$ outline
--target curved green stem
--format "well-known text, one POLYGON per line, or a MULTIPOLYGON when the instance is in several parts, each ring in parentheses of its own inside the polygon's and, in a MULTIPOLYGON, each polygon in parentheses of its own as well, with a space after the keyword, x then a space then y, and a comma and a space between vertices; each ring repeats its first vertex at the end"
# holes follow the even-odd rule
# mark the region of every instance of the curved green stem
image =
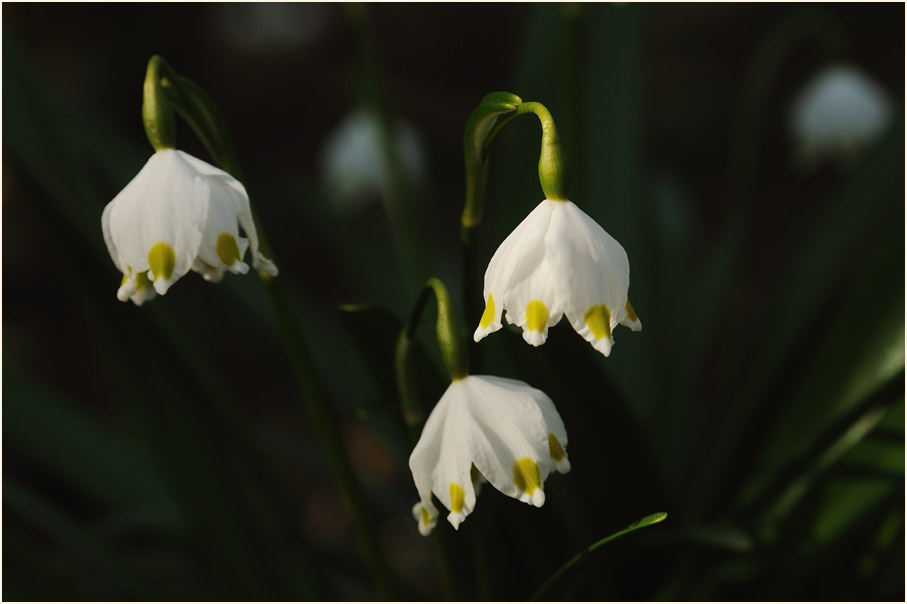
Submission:
POLYGON ((216 164, 239 180, 244 180, 223 114, 206 91, 189 79, 178 74, 161 58, 161 88, 177 113, 187 122, 203 144, 216 164))
POLYGON ((434 292, 437 303, 437 314, 436 335, 445 365, 452 380, 462 379, 468 375, 468 355, 464 335, 455 315, 448 291, 441 280, 434 278, 427 281, 414 306, 411 314, 398 339, 395 354, 395 367, 404 420, 411 430, 421 425, 423 414, 416 390, 414 376, 412 371, 410 350, 416 335, 420 320, 430 294, 434 292))
POLYGON ((540 183, 547 199, 553 201, 565 201, 569 199, 567 181, 567 165, 566 156, 561 147, 559 136, 552 116, 545 106, 536 102, 521 103, 517 109, 517 115, 528 113, 533 113, 539 118, 542 129, 542 139, 540 156, 538 166, 540 183))
POLYGON ((467 120, 463 141, 466 183, 464 208, 461 219, 463 242, 471 240, 472 230, 481 222, 488 171, 488 149, 497 134, 516 114, 516 109, 522 102, 521 97, 505 92, 497 92, 486 95, 467 120))
MULTIPOLYGON (((464 135, 465 199, 461 222, 463 289, 463 302, 468 323, 472 325, 477 324, 479 319, 478 311, 474 311, 472 301, 478 298, 478 270, 475 249, 475 233, 482 220, 489 165, 489 149, 492 142, 504 127, 519 115, 531 113, 537 115, 542 128, 542 139, 538 167, 540 184, 547 199, 554 201, 568 201, 567 170, 566 155, 562 149, 557 129, 552 116, 545 106, 537 102, 523 102, 519 96, 506 92, 495 92, 487 95, 468 118, 464 135)), ((473 347, 473 353, 477 360, 477 365, 481 365, 478 348, 473 347)))
POLYGON ((144 82, 142 112, 143 122, 147 137, 155 151, 174 148, 176 143, 176 130, 173 109, 167 99, 163 89, 161 73, 162 69, 166 69, 166 62, 158 55, 154 55, 149 61, 144 82))
POLYGON ((542 140, 538 167, 540 183, 547 199, 554 201, 567 201, 568 196, 566 155, 562 149, 557 129, 552 116, 545 106, 537 102, 524 102, 516 95, 504 91, 488 94, 468 118, 464 136, 464 156, 466 185, 464 209, 461 219, 461 238, 466 245, 471 244, 472 234, 482 219, 484 199, 489 165, 488 151, 491 143, 502 129, 513 119, 519 115, 531 113, 538 117, 542 128, 542 140))

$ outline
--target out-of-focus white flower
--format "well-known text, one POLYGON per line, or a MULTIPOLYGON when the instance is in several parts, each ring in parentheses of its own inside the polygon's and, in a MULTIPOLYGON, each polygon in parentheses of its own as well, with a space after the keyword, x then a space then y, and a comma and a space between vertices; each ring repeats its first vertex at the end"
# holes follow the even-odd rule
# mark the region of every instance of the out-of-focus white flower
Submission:
MULTIPOLYGON (((323 148, 321 156, 322 174, 330 195, 340 208, 350 211, 358 211, 371 199, 380 198, 387 203, 392 197, 393 185, 392 174, 387 155, 382 146, 379 118, 369 109, 359 109, 347 117, 332 134, 323 148)), ((414 186, 425 182, 427 172, 425 145, 415 129, 406 122, 399 121, 395 124, 393 136, 404 177, 414 186)))
POLYGON ((627 254, 621 245, 590 217, 571 201, 552 201, 546 199, 540 203, 502 243, 489 263, 484 280, 485 310, 474 335, 475 342, 501 328, 501 312, 506 311, 507 321, 522 328, 524 340, 535 347, 546 342, 549 327, 556 325, 565 314, 575 330, 605 356, 609 356, 613 341, 612 330, 620 323, 638 332, 643 327, 628 299, 630 269, 627 254))
POLYGON ((250 246, 253 266, 272 275, 278 274, 275 265, 259 252, 256 229, 252 219, 248 197, 242 184, 225 172, 184 152, 173 149, 165 149, 155 153, 136 176, 105 208, 101 219, 104 238, 114 263, 124 276, 116 297, 123 302, 130 298, 137 306, 158 294, 164 295, 172 284, 191 269, 201 273, 206 280, 218 282, 227 270, 234 273, 247 273, 249 266, 241 260, 250 246), (238 235, 241 226, 247 237, 238 235))
POLYGON ((312 45, 327 33, 330 19, 331 6, 320 3, 276 3, 254 2, 214 4, 210 10, 211 17, 207 21, 210 42, 219 46, 226 44, 244 52, 291 52, 312 45))
POLYGON ((860 70, 847 65, 835 65, 821 71, 808 82, 792 103, 790 115, 791 132, 804 158, 815 158, 825 155, 849 156, 874 141, 884 132, 891 115, 891 104, 886 92, 860 70))
POLYGON ((545 502, 543 487, 546 478, 552 471, 567 472, 571 469, 566 453, 567 435, 562 421, 549 396, 521 381, 489 376, 467 376, 452 382, 428 418, 419 441, 410 457, 409 464, 420 499, 412 510, 422 535, 428 535, 436 523, 438 512, 432 502, 433 493, 449 511, 448 520, 455 529, 474 510, 480 482, 487 481, 504 494, 540 508, 545 502))

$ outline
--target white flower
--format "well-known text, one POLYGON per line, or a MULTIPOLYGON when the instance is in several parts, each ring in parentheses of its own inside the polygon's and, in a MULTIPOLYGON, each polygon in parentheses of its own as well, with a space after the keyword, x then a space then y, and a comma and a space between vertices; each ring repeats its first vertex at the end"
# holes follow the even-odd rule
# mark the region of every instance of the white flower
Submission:
MULTIPOLYGON (((372 110, 359 109, 347 117, 329 138, 321 154, 322 173, 331 196, 339 208, 351 211, 360 210, 371 198, 380 198, 386 203, 391 199, 393 178, 386 153, 382 146, 379 119, 372 110)), ((425 146, 415 129, 406 122, 398 121, 394 127, 394 142, 404 175, 413 185, 425 181, 427 171, 425 146)))
POLYGON ((564 314, 575 330, 605 356, 609 355, 613 342, 612 331, 620 323, 638 332, 642 326, 628 299, 630 269, 627 254, 620 244, 571 201, 552 201, 546 199, 539 204, 505 240, 492 257, 485 275, 484 292, 486 307, 474 336, 475 342, 501 328, 501 312, 506 311, 507 321, 522 328, 524 340, 535 347, 546 341, 549 326, 556 325, 564 314))
POLYGON ((201 273, 206 280, 218 282, 226 271, 245 274, 249 267, 242 259, 250 245, 253 266, 272 275, 278 274, 276 267, 258 251, 258 241, 246 191, 242 184, 225 172, 181 151, 168 148, 155 153, 136 176, 105 208, 101 219, 104 238, 114 263, 124 276, 116 297, 122 301, 131 300, 138 305, 158 294, 164 295, 172 284, 191 269, 201 273), (247 237, 239 236, 240 226, 247 237))
POLYGON ((433 493, 449 511, 448 520, 456 529, 474 508, 480 482, 487 481, 504 494, 540 508, 545 502, 544 481, 552 471, 567 472, 571 468, 565 452, 567 435, 562 421, 549 396, 521 381, 488 376, 467 376, 451 384, 431 413, 423 429, 420 439, 410 457, 409 464, 420 499, 413 512, 422 534, 427 536, 435 525, 438 512, 432 502, 433 493))
POLYGON ((872 142, 883 133, 891 115, 891 107, 887 94, 874 82, 861 71, 846 65, 836 65, 825 69, 811 79, 792 103, 790 116, 792 133, 804 155, 816 156, 823 154, 848 153, 872 142))

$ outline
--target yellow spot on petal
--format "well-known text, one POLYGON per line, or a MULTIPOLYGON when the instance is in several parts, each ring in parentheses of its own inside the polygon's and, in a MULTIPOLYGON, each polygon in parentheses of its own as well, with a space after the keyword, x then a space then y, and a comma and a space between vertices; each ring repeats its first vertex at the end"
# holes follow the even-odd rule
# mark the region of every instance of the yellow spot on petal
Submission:
POLYGON ((128 280, 128 276, 124 273, 120 284, 120 287, 122 287, 126 284, 128 280))
POLYGON ((596 340, 600 340, 611 337, 611 325, 610 327, 611 314, 606 305, 602 304, 593 307, 588 310, 585 315, 585 321, 596 340))
POLYGON ((169 280, 173 273, 176 260, 174 250, 166 243, 161 242, 154 245, 148 253, 148 259, 149 267, 155 280, 162 278, 169 280))
POLYGON ((548 436, 549 452, 552 459, 556 462, 560 462, 566 455, 562 446, 553 433, 549 433, 548 436))
POLYGON ((544 303, 536 300, 530 302, 527 307, 526 316, 527 326, 530 332, 535 331, 542 332, 546 326, 548 318, 548 310, 544 303))
POLYGON ((627 314, 627 318, 634 323, 638 321, 638 317, 628 299, 625 305, 625 309, 627 314))
POLYGON ((465 494, 463 489, 455 483, 450 483, 451 511, 456 514, 462 513, 463 507, 465 503, 465 494))
POLYGON ((142 272, 137 274, 135 278, 135 284, 136 291, 141 291, 152 287, 152 284, 149 280, 147 276, 147 272, 142 272))
POLYGON ((431 520, 430 514, 426 507, 422 505, 421 510, 421 522, 424 526, 430 524, 431 520))
POLYGON ((494 300, 490 292, 487 301, 486 307, 480 321, 480 327, 483 329, 487 328, 494 320, 496 315, 495 312, 495 305, 494 300))
POLYGON ((240 259, 240 255, 238 245, 235 238, 232 234, 224 232, 218 237, 216 245, 216 252, 223 263, 228 267, 233 265, 236 261, 240 259))
POLYGON ((513 476, 514 484, 524 493, 531 496, 537 488, 540 488, 540 478, 537 464, 531 458, 524 458, 519 460, 514 464, 513 471, 513 476))

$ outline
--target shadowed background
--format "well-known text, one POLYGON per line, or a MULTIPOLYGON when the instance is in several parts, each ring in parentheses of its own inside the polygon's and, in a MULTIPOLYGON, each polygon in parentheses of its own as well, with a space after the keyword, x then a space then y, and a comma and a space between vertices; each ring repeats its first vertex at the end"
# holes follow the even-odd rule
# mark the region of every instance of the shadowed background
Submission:
MULTIPOLYGON (((188 600, 375 599, 344 504, 299 398, 263 289, 253 274, 210 285, 193 273, 141 309, 115 300, 120 277, 107 253, 99 227, 102 208, 136 174, 151 153, 139 119, 145 65, 155 53, 208 91, 226 115, 254 207, 294 299, 395 578, 400 599, 527 599, 567 558, 651 512, 668 512, 667 521, 599 549, 552 586, 545 599, 902 600, 904 596, 904 5, 420 5, 220 4, 92 5, 3 4, 3 598, 9 600, 188 600), (504 89, 550 108, 570 159, 572 198, 627 249, 632 270, 630 297, 645 327, 639 335, 618 327, 611 357, 604 359, 562 322, 536 350, 507 328, 471 348, 474 371, 524 380, 551 395, 567 426, 572 472, 547 479, 545 507, 536 510, 485 488, 459 532, 438 520, 456 579, 454 592, 444 590, 431 539, 421 537, 409 512, 417 497, 406 463, 411 448, 400 418, 392 367, 394 339, 427 277, 444 279, 470 334, 483 306, 481 297, 465 300, 458 225, 463 199, 462 135, 468 115, 486 93, 504 89), (861 68, 889 93, 894 111, 887 134, 844 160, 799 165, 788 128, 788 109, 798 90, 821 68, 842 60, 861 68), (405 120, 418 135, 422 175, 397 174, 387 189, 344 199, 323 175, 324 147, 345 118, 363 105, 390 121, 405 120)), ((542 198, 537 173, 539 130, 533 118, 520 118, 493 144, 485 220, 478 232, 476 287, 496 246, 542 198)), ((428 410, 448 384, 431 332, 432 309, 422 328, 421 393, 428 410)), ((178 147, 209 160, 190 128, 178 121, 178 147)))

